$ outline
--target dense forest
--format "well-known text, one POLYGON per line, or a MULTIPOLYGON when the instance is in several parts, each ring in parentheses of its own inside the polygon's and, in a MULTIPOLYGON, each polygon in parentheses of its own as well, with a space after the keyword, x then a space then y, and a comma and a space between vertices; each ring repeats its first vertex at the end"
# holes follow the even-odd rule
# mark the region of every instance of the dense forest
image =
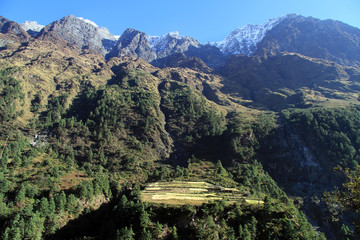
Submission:
MULTIPOLYGON (((1 230, 3 239, 77 239, 81 238, 94 239, 209 239, 325 239, 324 235, 315 231, 301 211, 263 168, 259 157, 271 147, 275 134, 282 128, 289 128, 308 146, 326 158, 326 162, 320 162, 321 166, 330 169, 338 165, 344 168, 352 168, 358 164, 360 110, 357 106, 342 109, 282 110, 280 117, 270 112, 261 114, 254 122, 244 119, 241 113, 221 110, 186 85, 172 80, 163 83, 158 89, 152 85, 151 77, 140 71, 127 72, 126 77, 97 88, 85 81, 81 83, 81 89, 71 103, 69 93, 61 92, 49 96, 45 103, 41 91, 32 97, 30 111, 37 115, 25 127, 19 127, 14 119, 24 114, 24 92, 20 84, 11 75, 14 68, 1 71, 2 102, 1 106, 2 142, 0 179, 1 183, 1 230), (246 196, 263 200, 263 204, 249 204, 244 200, 227 204, 226 199, 197 205, 186 204, 178 206, 148 203, 141 200, 141 191, 148 182, 178 180, 194 181, 204 179, 209 182, 239 188, 246 196), (208 161, 213 164, 214 174, 209 175, 198 170, 208 161), (176 158, 168 149, 175 148, 176 158)), ((340 235, 350 237, 353 233, 346 225, 342 225, 340 235)))

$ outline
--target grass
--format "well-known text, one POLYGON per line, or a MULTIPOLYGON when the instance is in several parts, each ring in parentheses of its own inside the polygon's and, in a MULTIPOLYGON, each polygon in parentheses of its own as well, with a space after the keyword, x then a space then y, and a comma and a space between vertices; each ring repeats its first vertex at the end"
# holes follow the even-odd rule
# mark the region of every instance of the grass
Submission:
POLYGON ((146 202, 153 203, 158 203, 174 205, 183 205, 187 204, 196 205, 200 205, 207 202, 225 199, 230 203, 245 201, 250 204, 263 204, 263 201, 252 199, 245 199, 245 195, 241 191, 236 188, 225 188, 221 186, 212 184, 205 182, 179 181, 173 181, 169 182, 157 182, 149 184, 142 192, 142 200, 146 202))

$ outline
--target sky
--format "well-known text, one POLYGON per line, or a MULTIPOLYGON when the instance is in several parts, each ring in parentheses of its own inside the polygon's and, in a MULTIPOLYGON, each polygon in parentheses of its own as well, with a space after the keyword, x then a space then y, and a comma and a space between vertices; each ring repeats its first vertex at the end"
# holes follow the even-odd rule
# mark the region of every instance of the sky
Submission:
POLYGON ((360 0, 221 0, 136 0, 132 1, 128 0, 31 0, 0 0, 0 15, 21 24, 27 20, 36 21, 40 24, 46 25, 70 14, 92 20, 99 26, 107 27, 113 35, 121 35, 126 28, 134 28, 144 32, 149 35, 162 35, 176 30, 182 35, 193 37, 203 43, 223 40, 233 30, 248 24, 261 24, 272 18, 292 13, 298 14, 307 17, 311 16, 317 18, 338 20, 353 26, 360 28, 360 0))

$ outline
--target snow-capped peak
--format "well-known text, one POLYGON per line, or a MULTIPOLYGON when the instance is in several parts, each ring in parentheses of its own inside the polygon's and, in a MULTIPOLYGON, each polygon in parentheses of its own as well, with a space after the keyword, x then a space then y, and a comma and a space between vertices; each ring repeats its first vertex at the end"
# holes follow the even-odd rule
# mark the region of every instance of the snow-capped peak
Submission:
POLYGON ((94 27, 98 28, 98 25, 94 22, 88 19, 86 19, 82 17, 77 17, 78 19, 83 21, 94 26, 94 27))
POLYGON ((102 39, 106 39, 109 40, 114 41, 116 42, 119 38, 121 36, 116 35, 112 35, 107 28, 103 27, 99 27, 96 23, 88 19, 86 19, 82 17, 75 17, 78 19, 82 21, 95 27, 98 33, 102 39))
POLYGON ((260 25, 254 25, 248 24, 240 28, 236 29, 232 32, 222 41, 214 43, 215 46, 219 47, 224 54, 243 54, 250 55, 255 52, 257 48, 257 44, 264 38, 266 33, 274 27, 284 19, 287 15, 281 17, 270 19, 265 23, 260 25))
POLYGON ((20 24, 21 27, 26 31, 31 30, 36 32, 40 32, 41 30, 44 26, 39 24, 35 21, 25 21, 25 22, 20 24))
POLYGON ((168 33, 161 36, 148 36, 148 39, 150 43, 151 48, 156 52, 159 58, 168 56, 169 55, 173 53, 179 52, 183 52, 188 50, 189 46, 199 47, 200 43, 196 40, 192 38, 185 36, 180 35, 178 31, 174 31, 169 33, 168 33))

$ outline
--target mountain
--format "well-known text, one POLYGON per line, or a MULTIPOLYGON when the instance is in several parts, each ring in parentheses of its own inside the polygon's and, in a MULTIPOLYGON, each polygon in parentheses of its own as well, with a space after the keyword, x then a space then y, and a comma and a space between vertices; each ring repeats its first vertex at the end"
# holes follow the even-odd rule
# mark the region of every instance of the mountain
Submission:
POLYGON ((274 54, 278 54, 282 52, 295 52, 310 57, 327 59, 343 65, 359 67, 360 65, 359 59, 360 51, 360 29, 348 25, 338 21, 330 20, 320 20, 315 18, 296 15, 292 14, 284 18, 276 25, 266 33, 262 40, 258 44, 254 55, 274 54))
POLYGON ((163 58, 168 56, 174 53, 178 53, 185 52, 189 49, 190 46, 195 47, 199 47, 200 43, 196 40, 192 38, 184 36, 180 36, 178 32, 172 32, 161 36, 149 36, 149 41, 151 45, 151 48, 156 52, 157 56, 157 58, 163 58))
POLYGON ((352 101, 357 102, 359 91, 360 71, 356 68, 344 66, 322 59, 318 59, 312 58, 295 53, 284 53, 265 57, 240 55, 231 57, 227 62, 224 67, 219 69, 218 73, 222 75, 227 83, 222 90, 231 94, 239 94, 243 100, 249 100, 255 104, 262 104, 268 107, 278 110, 292 106, 300 107, 304 107, 318 104, 325 101, 352 101))
POLYGON ((67 41, 76 45, 82 49, 88 49, 97 53, 104 55, 113 47, 117 38, 109 33, 109 31, 105 28, 101 28, 91 21, 86 19, 80 18, 71 15, 65 17, 58 21, 53 22, 42 29, 38 37, 43 38, 50 34, 54 34, 63 39, 67 41))
POLYGON ((259 56, 279 54, 283 52, 295 52, 310 57, 327 59, 343 65, 359 67, 359 62, 360 46, 359 42, 360 38, 360 30, 338 21, 330 20, 321 20, 310 17, 305 17, 293 14, 289 14, 284 16, 272 19, 261 25, 247 25, 237 29, 230 33, 224 40, 213 44, 221 49, 222 52, 226 55, 242 54, 250 56, 255 55, 259 56))
POLYGON ((110 51, 114 46, 116 42, 119 38, 121 36, 116 35, 112 35, 107 28, 103 27, 99 27, 97 24, 90 20, 82 18, 83 17, 79 17, 77 18, 96 27, 98 33, 102 39, 102 43, 104 48, 108 51, 110 51))
POLYGON ((229 34, 225 39, 219 42, 214 43, 214 45, 221 49, 222 52, 226 55, 243 54, 247 55, 251 55, 257 50, 257 46, 263 39, 267 33, 269 31, 282 21, 287 16, 282 16, 284 17, 280 17, 268 20, 266 23, 259 25, 253 25, 249 24, 243 27, 236 29, 229 34))
POLYGON ((0 16, 0 47, 4 47, 5 46, 9 43, 20 42, 27 42, 30 38, 29 34, 23 30, 19 24, 0 16))
POLYGON ((107 56, 107 58, 116 57, 129 56, 133 56, 141 58, 146 61, 150 62, 156 58, 156 54, 151 48, 148 38, 146 34, 140 31, 133 29, 126 29, 116 43, 114 47, 107 56))
MULTIPOLYGON (((330 60, 343 65, 359 67, 359 62, 358 58, 360 51, 359 41, 360 37, 360 30, 343 23, 331 20, 321 20, 309 17, 309 18, 293 14, 289 14, 284 16, 271 19, 260 25, 247 25, 233 31, 222 41, 211 44, 202 44, 195 39, 185 36, 181 36, 177 31, 159 36, 148 36, 140 31, 132 29, 124 31, 122 40, 117 36, 112 35, 106 28, 100 27, 90 20, 68 16, 47 26, 42 33, 53 32, 63 39, 75 44, 81 48, 88 48, 109 58, 116 56, 127 56, 131 55, 139 57, 156 65, 159 59, 165 58, 175 53, 183 53, 188 57, 197 57, 213 68, 223 67, 228 56, 241 54, 252 56, 276 55, 285 52, 295 52, 309 57, 330 60)), ((41 27, 32 22, 23 23, 23 28, 35 36, 41 27)))
POLYGON ((26 21, 20 25, 27 33, 33 37, 36 37, 41 31, 45 26, 43 25, 38 24, 36 21, 26 21))
POLYGON ((233 32, 234 46, 248 53, 224 52, 215 45, 200 43, 194 39, 173 33, 153 38, 138 30, 128 29, 118 38, 90 20, 69 16, 45 26, 37 36, 31 36, 17 23, 1 18, 0 26, 3 45, 0 49, 0 235, 4 239, 292 239, 358 239, 359 213, 333 202, 329 193, 346 182, 346 172, 356 168, 360 161, 360 69, 349 51, 357 51, 356 43, 341 46, 331 38, 356 39, 357 29, 335 21, 324 21, 287 14, 260 26, 247 26, 233 32), (322 44, 311 38, 326 33, 333 42, 322 44), (328 54, 309 57, 315 50, 306 52, 311 46, 323 49, 328 54), (309 48, 293 48, 300 41, 309 48))

